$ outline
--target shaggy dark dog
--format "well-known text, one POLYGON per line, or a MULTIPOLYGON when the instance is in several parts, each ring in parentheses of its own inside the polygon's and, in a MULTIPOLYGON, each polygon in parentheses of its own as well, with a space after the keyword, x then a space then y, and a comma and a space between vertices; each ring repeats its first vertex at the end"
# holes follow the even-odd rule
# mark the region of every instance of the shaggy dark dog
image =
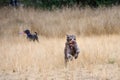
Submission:
POLYGON ((76 39, 77 38, 73 35, 67 35, 67 40, 65 44, 65 48, 64 52, 65 56, 65 62, 69 62, 68 61, 73 59, 73 56, 76 60, 78 57, 78 53, 79 55, 80 51, 77 44, 76 39))
POLYGON ((27 35, 27 39, 35 41, 35 40, 39 42, 37 34, 37 32, 34 33, 36 34, 32 34, 31 35, 30 30, 26 29, 28 30, 26 30, 23 32, 27 35))

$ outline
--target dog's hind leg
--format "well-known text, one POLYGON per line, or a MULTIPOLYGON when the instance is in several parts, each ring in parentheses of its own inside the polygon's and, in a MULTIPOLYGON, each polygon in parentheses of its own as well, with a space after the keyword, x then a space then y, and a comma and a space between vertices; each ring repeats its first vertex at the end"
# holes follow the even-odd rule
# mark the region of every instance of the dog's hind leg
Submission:
POLYGON ((39 41, 38 36, 36 39, 38 43, 39 41))

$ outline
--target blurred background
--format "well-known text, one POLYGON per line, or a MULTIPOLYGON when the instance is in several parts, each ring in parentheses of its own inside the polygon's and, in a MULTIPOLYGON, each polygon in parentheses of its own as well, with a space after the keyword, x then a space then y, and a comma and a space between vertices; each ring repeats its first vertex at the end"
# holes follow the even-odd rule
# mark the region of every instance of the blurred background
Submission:
POLYGON ((57 8, 70 7, 76 6, 81 7, 89 6, 92 7, 106 6, 119 5, 120 4, 120 0, 0 0, 0 4, 1 8, 3 6, 13 5, 11 6, 18 6, 22 5, 23 6, 24 5, 26 7, 32 7, 36 8, 49 9, 57 8))

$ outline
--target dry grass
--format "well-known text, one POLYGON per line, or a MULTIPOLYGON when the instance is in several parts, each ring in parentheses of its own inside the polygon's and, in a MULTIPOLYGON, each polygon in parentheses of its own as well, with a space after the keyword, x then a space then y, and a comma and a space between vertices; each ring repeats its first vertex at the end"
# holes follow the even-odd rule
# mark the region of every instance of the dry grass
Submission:
POLYGON ((60 38, 62 39, 56 38, 48 38, 40 37, 40 41, 39 43, 35 42, 29 42, 22 36, 10 38, 5 38, 0 40, 0 46, 1 44, 0 53, 1 51, 0 56, 0 67, 1 75, 0 79, 13 79, 13 80, 17 78, 18 80, 21 78, 24 80, 24 78, 35 80, 42 80, 40 79, 47 80, 45 79, 50 80, 54 79, 61 80, 66 80, 66 78, 72 80, 86 80, 87 78, 91 80, 103 80, 107 79, 114 80, 119 80, 120 78, 119 76, 120 72, 120 61, 119 63, 120 57, 120 53, 119 49, 120 41, 119 43, 120 37, 115 35, 111 35, 112 36, 87 37, 79 37, 78 35, 77 40, 79 47, 80 45, 81 52, 78 59, 73 61, 69 63, 67 68, 65 68, 64 60, 64 56, 63 52, 64 48, 65 38, 60 38), (58 44, 59 42, 59 46, 58 44))
POLYGON ((118 7, 104 8, 93 9, 87 8, 78 10, 77 8, 73 9, 67 9, 51 11, 46 11, 30 9, 22 9, 24 8, 16 9, 4 8, 0 9, 0 43, 1 47, 0 48, 0 80, 56 80, 119 80, 120 78, 119 76, 120 72, 120 53, 119 49, 120 41, 119 43, 120 38, 119 34, 120 30, 119 24, 120 24, 119 20, 120 20, 120 9, 119 5, 118 7), (64 44, 66 40, 65 35, 70 34, 68 33, 77 35, 77 41, 81 51, 77 60, 74 60, 69 63, 67 68, 65 68, 64 61, 64 44), (37 31, 39 34, 40 43, 34 42, 30 42, 26 40, 26 36, 21 34, 20 34, 23 30, 28 28, 32 30, 32 32, 37 31))
POLYGON ((40 35, 48 37, 64 37, 65 35, 70 33, 78 35, 88 35, 86 36, 93 35, 111 34, 119 34, 120 32, 120 26, 119 28, 120 22, 120 10, 118 5, 118 7, 114 6, 115 7, 107 8, 102 8, 92 9, 88 7, 89 8, 81 9, 76 8, 72 9, 68 9, 68 8, 61 10, 50 11, 46 11, 31 9, 22 9, 24 8, 16 9, 4 8, 0 9, 0 23, 1 21, 0 28, 0 33, 9 34, 17 34, 18 31, 21 30, 28 28, 32 30, 33 31, 38 31, 40 35), (9 30, 12 29, 12 31, 9 30), (6 32, 4 31, 5 29, 6 31, 6 32))

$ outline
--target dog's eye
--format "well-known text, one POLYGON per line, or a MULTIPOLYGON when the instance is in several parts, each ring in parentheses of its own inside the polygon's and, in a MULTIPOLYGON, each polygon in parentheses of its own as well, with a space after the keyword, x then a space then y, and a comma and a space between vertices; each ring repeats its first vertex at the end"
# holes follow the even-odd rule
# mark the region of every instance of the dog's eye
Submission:
POLYGON ((70 41, 72 40, 71 38, 70 41))

